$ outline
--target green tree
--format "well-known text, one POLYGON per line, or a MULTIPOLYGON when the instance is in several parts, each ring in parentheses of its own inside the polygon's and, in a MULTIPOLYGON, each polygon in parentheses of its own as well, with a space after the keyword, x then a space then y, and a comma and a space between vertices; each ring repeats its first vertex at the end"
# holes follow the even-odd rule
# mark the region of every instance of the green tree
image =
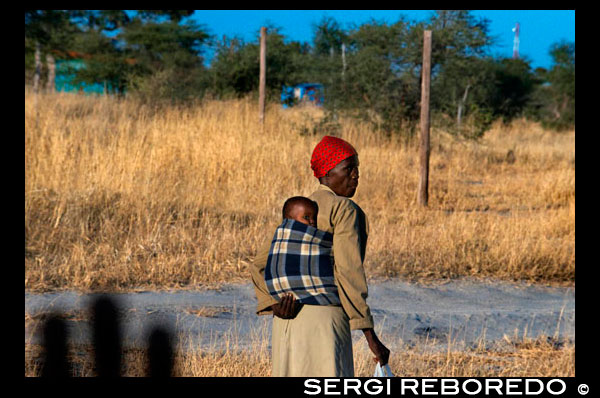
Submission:
POLYGON ((486 84, 492 74, 486 52, 492 41, 488 33, 488 20, 474 18, 469 11, 455 10, 434 12, 428 21, 418 23, 409 21, 402 16, 394 23, 390 24, 373 20, 344 33, 333 19, 324 19, 318 27, 314 38, 315 57, 321 71, 321 81, 327 85, 326 107, 348 112, 371 121, 388 132, 398 132, 411 136, 420 116, 420 87, 422 62, 423 30, 431 30, 433 34, 432 57, 432 112, 445 117, 436 117, 454 130, 460 132, 465 119, 471 124, 467 135, 480 134, 490 123, 490 110, 476 103, 486 92, 486 84), (346 63, 335 51, 328 53, 327 48, 336 48, 340 39, 347 43, 346 63), (477 125, 474 134, 473 123, 477 125))
POLYGON ((76 22, 87 29, 103 32, 112 32, 128 24, 131 20, 129 14, 123 10, 79 10, 75 16, 76 22))
POLYGON ((157 21, 163 19, 178 23, 183 19, 190 16, 194 14, 195 10, 137 10, 137 15, 142 19, 146 20, 157 21))
POLYGON ((374 20, 349 30, 347 38, 348 42, 346 58, 346 67, 342 78, 341 72, 343 66, 338 57, 331 81, 332 85, 326 105, 355 115, 370 121, 379 127, 389 132, 400 131, 407 122, 414 118, 418 102, 414 101, 417 97, 418 76, 408 56, 405 43, 407 39, 409 24, 402 19, 392 25, 374 20))
MULTIPOLYGON (((222 41, 218 42, 215 56, 211 64, 211 79, 214 95, 218 98, 230 96, 244 96, 258 90, 260 68, 259 61, 260 46, 257 32, 257 40, 250 43, 244 43, 241 39, 224 37, 222 41)), ((309 48, 306 44, 294 41, 287 42, 285 37, 277 27, 269 26, 267 30, 266 46, 267 68, 266 79, 267 99, 279 98, 283 86, 300 83, 308 76, 307 71, 309 64, 309 48)))
POLYGON ((32 81, 36 91, 42 80, 46 80, 46 82, 49 86, 53 86, 53 82, 55 59, 55 54, 66 51, 72 43, 76 34, 80 31, 78 26, 71 19, 80 14, 76 11, 64 10, 25 10, 25 60, 26 82, 32 81), (46 61, 47 79, 43 79, 42 74, 46 75, 43 71, 43 57, 46 61))
POLYGON ((566 128, 574 126, 575 120, 575 43, 562 42, 553 45, 550 51, 554 64, 548 75, 548 80, 550 84, 552 101, 551 110, 553 118, 549 124, 558 128, 566 128))
POLYGON ((319 23, 313 26, 314 35, 313 38, 313 51, 316 56, 329 56, 331 57, 336 54, 340 55, 342 46, 347 40, 347 35, 336 20, 331 17, 324 17, 319 23))
POLYGON ((534 72, 538 83, 527 106, 528 115, 541 122, 544 127, 560 130, 573 128, 575 123, 575 43, 563 41, 552 45, 549 52, 553 60, 550 70, 539 68, 534 72))
POLYGON ((441 123, 448 131, 470 137, 479 137, 490 125, 492 111, 484 97, 489 91, 488 83, 493 74, 487 51, 493 41, 488 32, 489 21, 484 18, 476 18, 467 10, 439 10, 421 27, 432 31, 432 63, 431 108, 435 115, 434 120, 441 123))
POLYGON ((108 81, 122 93, 125 89, 132 94, 144 100, 163 99, 174 101, 200 97, 205 87, 202 48, 209 38, 208 33, 201 27, 190 20, 184 20, 194 11, 180 10, 140 10, 134 13, 120 10, 86 11, 82 17, 82 25, 87 28, 77 42, 78 49, 90 56, 86 61, 86 68, 77 71, 77 80, 91 83, 108 81), (115 32, 109 37, 105 32, 115 32))
POLYGON ((488 58, 481 58, 474 56, 467 56, 448 60, 438 74, 432 79, 431 96, 431 108, 433 112, 432 118, 435 126, 443 128, 451 133, 471 138, 476 138, 482 135, 492 122, 492 110, 489 101, 490 94, 494 91, 494 68, 493 61, 488 58))
POLYGON ((522 115, 525 108, 529 102, 537 81, 531 71, 529 61, 521 59, 503 59, 496 62, 494 86, 495 89, 490 99, 492 109, 495 117, 500 117, 506 122, 514 118, 522 115))
POLYGON ((120 94, 124 93, 128 83, 128 76, 133 69, 135 60, 134 58, 128 58, 128 54, 117 44, 117 40, 106 36, 99 29, 90 29, 84 33, 77 35, 72 45, 72 50, 84 55, 85 68, 70 70, 75 76, 74 83, 86 83, 91 84, 95 83, 106 84, 107 90, 120 94))
POLYGON ((130 54, 135 55, 138 65, 145 71, 151 72, 171 67, 192 68, 202 64, 201 49, 202 45, 208 38, 208 34, 199 28, 192 20, 184 24, 180 24, 174 21, 158 22, 153 21, 145 22, 141 19, 136 18, 126 26, 118 37, 125 42, 125 48, 130 54))
POLYGON ((129 58, 117 36, 113 32, 121 29, 131 21, 129 15, 123 10, 76 10, 72 16, 72 20, 80 29, 69 44, 69 49, 84 57, 85 67, 69 71, 75 76, 74 83, 86 83, 91 84, 96 83, 105 84, 106 90, 122 94, 125 90, 127 85, 127 76, 132 69, 133 59, 129 58))
POLYGON ((226 98, 246 95, 257 87, 255 80, 259 73, 254 51, 239 38, 227 38, 225 35, 222 40, 217 42, 215 54, 211 63, 210 72, 211 85, 209 89, 212 95, 218 98, 226 98))
POLYGON ((345 47, 342 53, 342 46, 348 46, 348 35, 341 27, 339 23, 332 17, 325 17, 317 24, 312 24, 313 32, 312 45, 307 53, 305 57, 308 62, 304 63, 304 73, 303 80, 306 82, 321 83, 326 87, 325 93, 325 103, 331 111, 336 108, 336 100, 339 96, 339 90, 345 70, 344 58, 346 58, 345 47))

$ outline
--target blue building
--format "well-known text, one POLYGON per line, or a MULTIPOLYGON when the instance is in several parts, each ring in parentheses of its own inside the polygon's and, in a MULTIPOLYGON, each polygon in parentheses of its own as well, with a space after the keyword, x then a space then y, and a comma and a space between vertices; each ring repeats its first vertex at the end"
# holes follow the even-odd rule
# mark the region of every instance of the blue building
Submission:
MULTIPOLYGON (((85 61, 78 59, 64 59, 56 61, 56 68, 55 85, 56 91, 63 92, 77 92, 103 94, 105 91, 105 85, 98 83, 91 84, 85 83, 75 83, 75 71, 86 67, 85 61)), ((110 89, 107 84, 106 90, 110 89)))
MULTIPOLYGON (((87 60, 91 60, 93 56, 74 51, 53 51, 56 59, 55 66, 55 90, 61 92, 79 92, 91 94, 104 94, 116 91, 110 82, 84 83, 86 82, 75 83, 76 71, 87 68, 87 60)), ((136 62, 134 59, 125 61, 131 64, 136 62)))
POLYGON ((284 86, 281 95, 281 100, 283 108, 288 108, 295 105, 305 103, 311 103, 317 106, 322 106, 324 101, 324 88, 322 84, 318 83, 303 83, 293 86, 284 86))

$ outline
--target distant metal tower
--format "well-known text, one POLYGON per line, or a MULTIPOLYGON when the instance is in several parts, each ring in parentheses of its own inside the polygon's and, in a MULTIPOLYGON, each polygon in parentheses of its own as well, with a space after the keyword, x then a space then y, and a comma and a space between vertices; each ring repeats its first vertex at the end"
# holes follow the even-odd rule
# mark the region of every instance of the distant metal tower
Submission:
POLYGON ((519 31, 520 27, 518 21, 512 31, 515 32, 513 48, 513 59, 518 59, 519 57, 519 31))

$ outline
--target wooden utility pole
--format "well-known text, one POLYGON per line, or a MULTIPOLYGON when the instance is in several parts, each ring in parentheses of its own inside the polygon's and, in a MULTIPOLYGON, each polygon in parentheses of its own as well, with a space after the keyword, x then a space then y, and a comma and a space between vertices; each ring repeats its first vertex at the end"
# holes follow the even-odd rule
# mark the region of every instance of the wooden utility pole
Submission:
POLYGON ((259 120, 261 124, 264 124, 265 110, 265 96, 266 74, 266 28, 261 26, 260 33, 260 68, 259 91, 259 120))
POLYGON ((424 30, 423 57, 421 95, 421 108, 420 125, 421 129, 420 144, 420 175, 418 195, 418 203, 423 206, 428 206, 428 186, 429 168, 430 146, 430 114, 429 109, 430 95, 431 59, 431 49, 432 35, 431 31, 424 30))

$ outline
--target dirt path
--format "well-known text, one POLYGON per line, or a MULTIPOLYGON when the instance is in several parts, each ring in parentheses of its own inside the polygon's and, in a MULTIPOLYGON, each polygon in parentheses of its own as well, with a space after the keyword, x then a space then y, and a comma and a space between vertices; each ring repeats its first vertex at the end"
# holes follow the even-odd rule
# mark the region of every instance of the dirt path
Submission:
MULTIPOLYGON (((392 340, 402 339, 403 343, 414 344, 427 340, 438 339, 441 346, 447 346, 449 340, 457 348, 483 343, 488 344, 500 342, 505 337, 531 337, 544 336, 556 337, 559 341, 575 341, 575 288, 553 288, 501 282, 479 282, 460 280, 441 284, 425 285, 399 281, 371 282, 368 301, 375 319, 376 331, 392 340)), ((124 345, 144 346, 149 329, 155 325, 168 326, 185 348, 219 349, 225 346, 242 349, 264 339, 270 340, 271 316, 255 316, 256 299, 251 284, 224 285, 220 290, 126 293, 113 295, 120 309, 124 345)), ((89 341, 90 329, 87 312, 93 296, 69 292, 42 294, 25 293, 26 343, 40 343, 39 326, 44 314, 55 310, 65 313, 71 341, 83 343, 89 341)), ((353 331, 353 338, 360 339, 363 333, 353 331)))

